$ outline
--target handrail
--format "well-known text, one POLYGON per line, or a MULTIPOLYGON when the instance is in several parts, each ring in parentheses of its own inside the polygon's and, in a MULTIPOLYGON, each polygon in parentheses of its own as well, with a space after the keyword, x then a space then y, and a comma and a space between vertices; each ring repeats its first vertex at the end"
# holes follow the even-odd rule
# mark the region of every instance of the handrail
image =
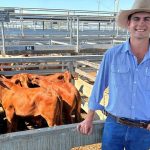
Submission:
POLYGON ((77 124, 73 124, 67 125, 57 126, 50 128, 49 127, 45 128, 31 130, 18 132, 0 135, 0 144, 1 150, 49 150, 70 150, 71 148, 79 146, 92 144, 101 142, 103 125, 105 123, 102 121, 94 121, 93 126, 93 133, 90 135, 83 135, 77 132, 76 129, 77 124))

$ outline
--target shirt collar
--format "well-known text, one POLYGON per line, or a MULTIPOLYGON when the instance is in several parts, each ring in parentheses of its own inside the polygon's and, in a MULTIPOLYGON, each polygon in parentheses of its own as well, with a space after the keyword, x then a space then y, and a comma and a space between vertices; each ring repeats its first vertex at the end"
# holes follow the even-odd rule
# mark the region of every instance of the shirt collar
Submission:
POLYGON ((149 47, 148 51, 145 56, 145 60, 150 59, 150 45, 149 43, 149 47))
MULTIPOLYGON (((130 39, 129 39, 124 43, 124 48, 122 49, 122 52, 129 52, 130 54, 133 54, 131 50, 131 46, 130 46, 130 39)), ((146 53, 146 57, 147 59, 150 59, 150 44, 149 44, 149 49, 148 52, 146 53)), ((150 43, 150 42, 149 43, 150 43)))
POLYGON ((124 44, 124 49, 123 47, 122 52, 125 52, 123 53, 127 52, 132 53, 131 50, 130 44, 130 40, 128 39, 124 44))

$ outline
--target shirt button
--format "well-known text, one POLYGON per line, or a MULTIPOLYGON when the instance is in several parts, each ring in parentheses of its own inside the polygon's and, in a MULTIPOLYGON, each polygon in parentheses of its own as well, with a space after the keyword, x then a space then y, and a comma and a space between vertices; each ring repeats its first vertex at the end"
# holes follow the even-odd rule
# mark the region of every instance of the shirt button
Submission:
POLYGON ((136 84, 136 81, 134 81, 134 84, 136 84))
POLYGON ((131 106, 131 109, 134 109, 134 106, 131 106))

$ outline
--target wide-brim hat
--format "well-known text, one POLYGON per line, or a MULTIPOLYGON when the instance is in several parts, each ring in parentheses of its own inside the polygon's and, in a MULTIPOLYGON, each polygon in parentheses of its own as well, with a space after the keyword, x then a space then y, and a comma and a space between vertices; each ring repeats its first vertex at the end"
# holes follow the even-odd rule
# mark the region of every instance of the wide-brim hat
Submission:
POLYGON ((133 14, 137 12, 150 12, 150 0, 135 0, 134 5, 133 3, 132 9, 128 10, 121 10, 118 14, 116 18, 116 21, 119 27, 120 26, 122 28, 127 28, 128 17, 133 14))

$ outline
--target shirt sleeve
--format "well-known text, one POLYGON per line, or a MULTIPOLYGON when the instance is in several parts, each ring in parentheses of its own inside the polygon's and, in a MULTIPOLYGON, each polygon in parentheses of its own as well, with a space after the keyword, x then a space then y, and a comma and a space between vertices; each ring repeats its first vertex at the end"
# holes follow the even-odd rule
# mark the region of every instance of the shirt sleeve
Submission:
POLYGON ((103 58, 101 63, 100 63, 98 72, 96 76, 96 79, 93 86, 91 94, 89 99, 88 108, 91 110, 103 110, 104 108, 104 106, 100 105, 100 102, 103 97, 104 90, 108 87, 108 82, 109 78, 108 78, 110 62, 109 63, 110 58, 109 60, 109 55, 106 53, 103 58))

